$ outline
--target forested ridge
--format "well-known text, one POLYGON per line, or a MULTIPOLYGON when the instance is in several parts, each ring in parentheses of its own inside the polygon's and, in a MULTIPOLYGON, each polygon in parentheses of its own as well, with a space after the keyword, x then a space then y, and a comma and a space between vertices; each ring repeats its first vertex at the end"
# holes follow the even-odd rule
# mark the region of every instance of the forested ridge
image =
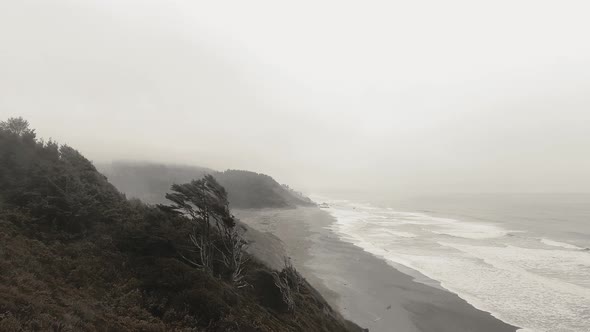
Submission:
POLYGON ((171 187, 167 202, 159 206, 147 205, 136 199, 129 200, 121 193, 85 158, 74 148, 38 138, 25 120, 12 118, 0 123, 0 295, 0 331, 360 331, 357 326, 345 320, 287 263, 282 271, 273 271, 242 250, 248 244, 239 236, 242 230, 230 211, 227 192, 214 177, 208 176, 171 187))

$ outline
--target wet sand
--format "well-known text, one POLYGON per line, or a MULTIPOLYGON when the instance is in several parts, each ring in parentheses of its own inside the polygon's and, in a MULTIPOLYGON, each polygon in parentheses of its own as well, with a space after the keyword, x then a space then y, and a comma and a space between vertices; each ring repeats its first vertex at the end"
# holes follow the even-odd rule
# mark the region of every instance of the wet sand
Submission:
POLYGON ((254 230, 246 236, 253 242, 249 250, 274 268, 280 268, 285 254, 291 257, 292 263, 313 286, 320 291, 332 306, 340 311, 344 317, 373 332, 510 332, 517 331, 516 327, 506 324, 487 313, 475 308, 454 294, 443 289, 414 281, 414 278, 395 269, 382 260, 349 243, 342 241, 329 227, 334 220, 332 216, 318 208, 299 208, 293 209, 236 210, 234 214, 254 230))

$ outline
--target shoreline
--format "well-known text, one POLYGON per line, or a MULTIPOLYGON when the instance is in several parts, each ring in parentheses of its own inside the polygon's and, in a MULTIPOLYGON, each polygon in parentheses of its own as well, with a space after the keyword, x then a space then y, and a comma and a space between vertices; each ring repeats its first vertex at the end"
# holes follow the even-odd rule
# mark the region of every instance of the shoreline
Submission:
POLYGON ((455 294, 439 286, 429 285, 427 277, 420 275, 418 271, 409 274, 397 269, 381 259, 348 242, 342 240, 330 227, 335 220, 329 213, 317 207, 291 209, 235 210, 235 214, 246 224, 255 230, 253 240, 265 242, 258 245, 254 244, 251 250, 258 257, 277 268, 285 254, 291 257, 292 263, 302 274, 326 299, 335 309, 339 310, 344 317, 372 331, 445 332, 515 332, 518 328, 503 322, 487 312, 479 310, 455 294), (262 240, 261 232, 267 232, 273 235, 262 240), (421 281, 414 280, 419 274, 421 281))

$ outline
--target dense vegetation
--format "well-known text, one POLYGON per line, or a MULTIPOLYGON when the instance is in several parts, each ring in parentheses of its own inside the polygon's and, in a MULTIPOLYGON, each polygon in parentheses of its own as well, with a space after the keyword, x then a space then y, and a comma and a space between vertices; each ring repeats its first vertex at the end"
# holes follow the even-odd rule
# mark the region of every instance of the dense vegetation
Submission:
POLYGON ((303 205, 314 205, 310 199, 284 185, 279 184, 270 176, 253 172, 240 170, 227 170, 223 172, 218 172, 207 168, 134 162, 116 162, 108 165, 99 165, 99 168, 117 188, 129 196, 138 198, 145 202, 155 204, 164 202, 165 193, 169 192, 171 183, 185 183, 195 179, 200 178, 207 174, 212 174, 221 185, 227 189, 229 202, 233 208, 285 208, 303 205))
POLYGON ((23 119, 10 119, 0 123, 0 284, 0 331, 358 331, 359 327, 342 319, 292 267, 288 266, 281 271, 273 271, 242 251, 244 243, 239 236, 239 229, 229 213, 227 195, 215 179, 208 177, 171 188, 169 205, 158 207, 146 205, 138 200, 127 200, 92 164, 73 148, 50 141, 39 140, 23 119), (206 268, 201 258, 200 241, 209 241, 211 261, 206 268), (203 238, 203 227, 210 228, 210 234, 203 238), (224 232, 233 238, 228 241, 224 232), (236 246, 225 248, 228 243, 236 246))

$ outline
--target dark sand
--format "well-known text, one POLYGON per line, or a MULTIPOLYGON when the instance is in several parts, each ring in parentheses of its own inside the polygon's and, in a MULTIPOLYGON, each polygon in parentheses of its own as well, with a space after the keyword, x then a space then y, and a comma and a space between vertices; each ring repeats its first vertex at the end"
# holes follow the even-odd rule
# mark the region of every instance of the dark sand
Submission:
POLYGON ((312 285, 322 293, 332 306, 340 310, 344 317, 374 332, 388 331, 403 332, 512 332, 517 329, 472 306, 454 294, 439 288, 416 282, 414 278, 395 269, 382 260, 349 243, 340 240, 337 235, 327 228, 333 221, 333 217, 319 208, 299 208, 295 209, 236 210, 234 212, 241 220, 256 231, 249 231, 249 239, 255 241, 249 250, 275 268, 280 268, 284 254, 290 255, 293 264, 312 285), (274 236, 266 235, 261 232, 271 232, 274 236))

